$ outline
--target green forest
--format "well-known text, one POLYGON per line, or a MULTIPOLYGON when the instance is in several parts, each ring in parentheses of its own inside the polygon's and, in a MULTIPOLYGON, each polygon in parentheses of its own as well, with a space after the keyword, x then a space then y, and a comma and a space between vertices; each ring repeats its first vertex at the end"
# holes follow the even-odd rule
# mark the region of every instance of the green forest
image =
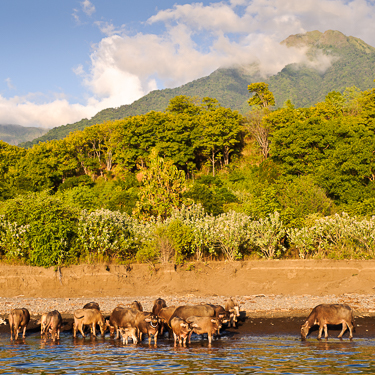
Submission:
POLYGON ((0 255, 3 262, 47 267, 89 262, 115 262, 121 264, 132 262, 183 264, 188 261, 213 259, 224 260, 291 258, 375 259, 375 92, 375 88, 362 91, 355 87, 349 87, 342 93, 331 91, 323 101, 306 108, 296 108, 289 99, 279 108, 275 108, 275 99, 267 83, 260 82, 249 85, 248 113, 244 115, 223 106, 214 98, 177 96, 170 100, 166 110, 96 124, 71 133, 63 139, 43 142, 26 149, 0 141, 0 255))

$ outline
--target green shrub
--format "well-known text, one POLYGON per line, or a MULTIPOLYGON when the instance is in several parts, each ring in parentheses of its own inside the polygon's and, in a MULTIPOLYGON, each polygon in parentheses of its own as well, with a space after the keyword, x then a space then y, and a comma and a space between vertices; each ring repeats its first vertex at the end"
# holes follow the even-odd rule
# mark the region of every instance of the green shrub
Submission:
POLYGON ((104 255, 109 258, 118 258, 125 259, 134 256, 135 240, 132 231, 132 220, 127 214, 123 214, 119 212, 113 212, 109 210, 101 209, 91 212, 83 210, 79 219, 78 232, 76 247, 83 250, 81 254, 89 260, 104 255))
MULTIPOLYGON (((53 265, 61 265, 67 257, 77 234, 77 226, 78 212, 66 206, 58 197, 52 196, 47 192, 32 193, 9 200, 3 203, 1 207, 1 212, 4 216, 5 221, 13 224, 15 228, 22 228, 26 229, 22 254, 24 258, 29 264, 37 266, 49 267, 53 265)), ((8 236, 8 243, 2 245, 5 250, 5 255, 12 257, 16 255, 14 244, 8 236)))

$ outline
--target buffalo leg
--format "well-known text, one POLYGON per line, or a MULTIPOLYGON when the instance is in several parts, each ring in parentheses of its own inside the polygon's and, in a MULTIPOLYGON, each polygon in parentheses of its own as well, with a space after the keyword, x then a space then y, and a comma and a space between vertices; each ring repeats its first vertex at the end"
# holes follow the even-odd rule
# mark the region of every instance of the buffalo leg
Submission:
POLYGON ((323 325, 319 325, 319 330, 318 339, 320 340, 322 335, 323 329, 323 325))
POLYGON ((338 338, 341 338, 343 335, 347 328, 346 323, 344 320, 342 323, 342 330, 339 335, 338 338))
POLYGON ((328 331, 327 324, 324 324, 324 328, 325 336, 326 340, 328 337, 328 331))
POLYGON ((84 324, 80 323, 79 322, 78 329, 81 333, 83 338, 85 338, 85 335, 83 329, 83 325, 84 324))

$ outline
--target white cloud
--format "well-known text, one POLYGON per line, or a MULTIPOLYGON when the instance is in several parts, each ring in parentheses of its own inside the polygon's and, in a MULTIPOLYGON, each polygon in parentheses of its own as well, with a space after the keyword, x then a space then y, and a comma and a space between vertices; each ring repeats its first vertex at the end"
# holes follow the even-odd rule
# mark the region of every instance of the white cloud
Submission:
MULTIPOLYGON (((170 9, 161 10, 147 20, 146 27, 157 25, 163 26, 163 34, 140 33, 126 33, 126 25, 114 25, 103 20, 95 22, 105 36, 100 42, 93 46, 90 69, 86 72, 80 64, 73 70, 88 89, 87 105, 71 104, 64 98, 57 98, 39 106, 29 98, 0 99, 0 123, 8 122, 30 125, 38 124, 49 127, 77 121, 84 117, 90 117, 103 108, 114 107, 130 103, 158 87, 175 87, 209 74, 220 66, 245 65, 253 63, 259 64, 263 75, 275 74, 287 64, 295 62, 303 62, 323 72, 332 62, 332 58, 317 54, 315 61, 311 61, 306 58, 304 49, 287 48, 279 43, 289 35, 315 30, 325 31, 329 29, 339 30, 345 34, 358 37, 375 46, 375 5, 373 1, 357 0, 225 0, 207 5, 196 3, 177 5, 170 9)), ((89 16, 94 15, 95 7, 90 1, 84 0, 81 4, 84 12, 89 16)), ((79 10, 74 10, 73 16, 79 21, 79 10)))
POLYGON ((50 128, 64 124, 71 123, 83 118, 91 117, 98 111, 94 104, 85 106, 77 104, 71 104, 65 99, 57 99, 53 101, 41 104, 37 104, 33 99, 28 96, 24 97, 14 97, 10 99, 6 99, 0 95, 0 123, 5 124, 16 124, 26 126, 38 126, 46 128, 50 128))
POLYGON ((92 15, 96 10, 95 6, 88 0, 85 0, 81 3, 83 11, 86 15, 91 17, 92 15))

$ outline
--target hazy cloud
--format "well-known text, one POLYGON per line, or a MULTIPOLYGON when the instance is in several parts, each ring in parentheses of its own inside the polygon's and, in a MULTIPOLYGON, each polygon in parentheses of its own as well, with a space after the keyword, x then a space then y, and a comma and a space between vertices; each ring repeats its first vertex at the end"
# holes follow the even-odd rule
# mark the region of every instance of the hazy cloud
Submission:
POLYGON ((12 90, 15 90, 16 88, 13 84, 10 78, 6 78, 5 81, 7 85, 8 88, 12 90))

